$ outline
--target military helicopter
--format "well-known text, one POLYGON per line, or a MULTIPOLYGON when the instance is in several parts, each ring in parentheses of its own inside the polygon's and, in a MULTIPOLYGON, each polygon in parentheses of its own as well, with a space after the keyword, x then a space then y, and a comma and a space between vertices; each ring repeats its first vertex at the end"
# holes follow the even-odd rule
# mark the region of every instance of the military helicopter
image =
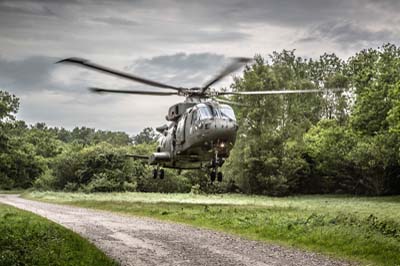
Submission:
POLYGON ((249 62, 253 59, 242 58, 233 58, 231 63, 202 87, 184 88, 169 85, 136 76, 131 74, 106 67, 81 58, 69 58, 56 62, 73 64, 83 67, 162 89, 167 89, 163 91, 131 90, 113 90, 95 87, 89 88, 92 92, 166 96, 175 95, 186 97, 185 101, 176 104, 170 107, 166 119, 169 123, 155 129, 160 133, 159 143, 156 151, 149 156, 139 155, 127 155, 133 158, 147 160, 149 165, 156 166, 153 170, 153 177, 163 179, 165 175, 164 168, 171 168, 180 170, 187 169, 204 169, 208 171, 212 183, 217 179, 220 183, 223 178, 222 172, 218 171, 228 157, 235 143, 238 127, 234 112, 230 104, 238 104, 225 99, 218 98, 218 96, 233 95, 265 95, 311 93, 317 93, 322 91, 317 89, 303 90, 234 91, 222 91, 210 90, 211 86, 249 62))

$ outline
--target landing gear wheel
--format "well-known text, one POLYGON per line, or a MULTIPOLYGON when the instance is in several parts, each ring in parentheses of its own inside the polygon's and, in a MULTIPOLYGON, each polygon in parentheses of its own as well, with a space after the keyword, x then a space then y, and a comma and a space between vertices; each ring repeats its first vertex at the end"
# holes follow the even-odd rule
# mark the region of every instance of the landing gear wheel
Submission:
POLYGON ((164 169, 160 169, 159 174, 160 179, 164 179, 165 174, 164 169))
POLYGON ((216 178, 216 171, 214 170, 213 169, 210 173, 210 178, 211 182, 214 182, 216 178))
POLYGON ((222 172, 218 172, 217 174, 217 178, 218 182, 222 182, 223 176, 222 172))
POLYGON ((153 169, 153 178, 156 179, 158 175, 158 173, 157 169, 153 169))

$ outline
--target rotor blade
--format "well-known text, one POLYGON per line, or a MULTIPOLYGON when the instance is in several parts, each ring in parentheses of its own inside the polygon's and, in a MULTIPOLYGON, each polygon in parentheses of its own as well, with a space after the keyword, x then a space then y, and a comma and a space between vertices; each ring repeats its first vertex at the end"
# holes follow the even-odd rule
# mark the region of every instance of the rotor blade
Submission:
POLYGON ((129 90, 113 90, 100 88, 92 87, 88 89, 92 91, 92 92, 101 93, 113 93, 130 94, 149 95, 170 96, 168 95, 179 95, 179 93, 177 92, 163 92, 147 91, 129 90))
POLYGON ((261 91, 250 91, 230 92, 216 92, 217 95, 273 95, 292 94, 297 94, 312 93, 331 92, 339 91, 343 91, 343 89, 328 89, 330 90, 324 89, 325 90, 317 89, 313 89, 309 90, 281 90, 261 91))
POLYGON ((148 85, 157 87, 161 88, 172 89, 180 91, 184 88, 180 88, 173 86, 165 84, 150 80, 135 76, 131 74, 116 70, 106 67, 93 63, 88 60, 80 58, 66 58, 68 59, 64 59, 57 62, 55 63, 67 63, 76 64, 80 66, 95 70, 109 74, 119 77, 124 78, 138 82, 148 85))
POLYGON ((216 76, 202 87, 201 92, 202 93, 204 93, 209 87, 217 82, 226 76, 235 71, 245 64, 253 60, 254 59, 248 58, 241 57, 237 58, 233 58, 233 62, 224 69, 220 74, 216 76))
POLYGON ((243 106, 248 106, 246 107, 250 106, 245 104, 240 103, 227 100, 218 98, 212 98, 216 101, 220 103, 231 104, 229 105, 243 106))

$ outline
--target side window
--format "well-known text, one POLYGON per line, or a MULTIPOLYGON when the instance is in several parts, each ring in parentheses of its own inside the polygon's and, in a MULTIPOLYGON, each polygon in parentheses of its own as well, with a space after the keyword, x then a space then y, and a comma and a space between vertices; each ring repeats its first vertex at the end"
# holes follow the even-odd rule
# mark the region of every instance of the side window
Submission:
POLYGON ((192 114, 191 124, 193 125, 197 120, 197 110, 194 110, 192 114))
POLYGON ((177 134, 181 134, 179 133, 183 132, 184 124, 184 119, 181 119, 178 124, 177 129, 177 134))
POLYGON ((184 143, 185 139, 185 123, 187 116, 185 115, 182 117, 181 117, 179 122, 177 126, 177 130, 176 137, 178 144, 180 144, 184 143))

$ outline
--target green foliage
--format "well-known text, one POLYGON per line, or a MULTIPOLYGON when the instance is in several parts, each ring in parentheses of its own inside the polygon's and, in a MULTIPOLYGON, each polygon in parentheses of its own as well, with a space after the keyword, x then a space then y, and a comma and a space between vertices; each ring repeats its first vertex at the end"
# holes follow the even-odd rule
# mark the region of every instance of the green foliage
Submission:
POLYGON ((49 168, 47 168, 40 176, 40 177, 35 180, 33 184, 33 187, 37 190, 44 191, 48 191, 56 189, 56 180, 54 176, 53 170, 49 168))
POLYGON ((393 45, 387 44, 376 50, 370 49, 361 51, 349 59, 348 67, 351 72, 351 81, 357 95, 354 107, 353 115, 351 120, 353 128, 365 135, 373 135, 388 131, 391 121, 395 128, 396 120, 395 116, 398 106, 396 102, 399 96, 396 89, 400 80, 399 70, 400 62, 400 49, 393 45))
POLYGON ((6 91, 4 91, 0 90, 0 121, 9 120, 13 120, 15 119, 15 115, 17 112, 19 108, 19 99, 14 95, 12 95, 6 91))
POLYGON ((389 110, 387 119, 389 123, 390 129, 391 132, 395 133, 400 134, 400 82, 397 82, 394 86, 394 87, 389 93, 389 98, 390 98, 392 102, 392 106, 391 110, 389 110))
POLYGON ((59 140, 65 143, 71 143, 75 145, 89 146, 103 142, 106 142, 116 146, 130 145, 132 141, 128 134, 124 132, 115 132, 109 131, 97 130, 93 128, 81 127, 76 127, 71 131, 67 130, 63 128, 56 128, 46 128, 47 130, 56 135, 59 140))
POLYGON ((3 153, 9 149, 8 143, 9 139, 9 134, 7 134, 10 126, 10 121, 14 120, 19 107, 19 99, 13 95, 11 95, 6 91, 0 90, 0 151, 3 153))
POLYGON ((137 191, 146 192, 155 192, 170 193, 175 192, 180 193, 178 192, 185 193, 190 192, 191 187, 191 183, 189 179, 184 176, 176 174, 174 170, 170 170, 166 169, 165 172, 165 177, 163 180, 157 179, 153 179, 149 171, 148 175, 142 177, 139 182, 137 191))
POLYGON ((386 194, 398 194, 400 190, 400 174, 399 155, 397 152, 399 148, 399 136, 393 134, 387 133, 374 136, 366 136, 359 138, 358 142, 349 155, 351 158, 358 172, 359 180, 359 185, 358 189, 362 189, 365 194, 379 195, 386 194))
POLYGON ((117 265, 117 263, 112 261, 92 244, 78 235, 56 224, 38 216, 28 212, 19 210, 15 208, 0 204, 0 265, 14 266, 21 265, 103 265, 117 265))
POLYGON ((166 178, 162 180, 152 178, 151 169, 142 162, 133 160, 125 155, 130 154, 149 154, 155 150, 155 145, 143 144, 135 146, 121 147, 116 147, 107 143, 101 143, 83 148, 69 147, 62 153, 57 156, 51 161, 49 170, 48 168, 41 177, 35 181, 35 188, 42 190, 54 190, 96 192, 131 191, 162 192, 189 192, 191 184, 186 176, 177 175, 172 171, 166 170, 166 178))
POLYGON ((308 193, 316 193, 322 191, 326 193, 341 193, 348 192, 355 189, 357 182, 357 176, 349 154, 356 143, 356 137, 344 128, 339 126, 337 120, 321 120, 317 125, 312 128, 304 135, 304 139, 306 147, 306 156, 311 170, 308 176, 308 181, 303 185, 308 186, 308 193))
POLYGON ((149 127, 145 127, 140 133, 133 137, 133 142, 136 144, 151 144, 156 142, 157 136, 158 133, 154 131, 154 129, 149 127))
POLYGON ((100 144, 81 149, 80 151, 69 150, 54 159, 52 166, 55 179, 54 181, 56 189, 75 190, 81 189, 88 192, 126 191, 128 186, 131 191, 134 184, 126 185, 134 182, 133 177, 134 169, 133 162, 126 156, 127 152, 127 148, 118 148, 106 143, 100 143, 100 144))
POLYGON ((8 149, 0 154, 0 189, 27 188, 31 187, 33 183, 42 173, 46 166, 46 162, 41 156, 37 156, 35 152, 35 147, 29 143, 25 142, 21 142, 19 138, 12 136, 8 139, 7 145, 8 149))
MULTIPOLYGON (((304 134, 323 117, 332 118, 344 124, 348 118, 348 100, 342 93, 330 93, 258 97, 238 97, 237 101, 243 101, 248 107, 237 108, 237 114, 240 125, 239 135, 236 146, 225 168, 225 174, 236 182, 242 192, 275 195, 285 195, 291 193, 305 193, 310 184, 305 182, 311 166, 307 160, 303 138, 304 134)), ((232 86, 234 90, 240 91, 257 90, 278 90, 284 88, 290 90, 343 87, 347 86, 347 79, 344 75, 345 71, 345 64, 334 55, 323 55, 316 61, 296 57, 293 51, 285 51, 281 53, 272 53, 269 63, 258 55, 255 59, 256 63, 245 70, 243 78, 237 78, 232 86)))
POLYGON ((234 181, 242 192, 273 195, 284 195, 292 193, 356 193, 374 195, 400 193, 399 135, 400 99, 399 83, 400 49, 393 45, 387 44, 377 49, 363 50, 345 62, 333 55, 324 54, 318 60, 304 59, 295 56, 293 51, 284 51, 272 54, 269 62, 257 55, 255 64, 245 70, 243 77, 235 79, 232 89, 237 91, 258 90, 334 88, 344 88, 344 92, 321 92, 321 94, 260 97, 237 97, 236 101, 243 101, 248 107, 236 107, 240 123, 239 135, 236 146, 224 169, 227 176, 234 181))

